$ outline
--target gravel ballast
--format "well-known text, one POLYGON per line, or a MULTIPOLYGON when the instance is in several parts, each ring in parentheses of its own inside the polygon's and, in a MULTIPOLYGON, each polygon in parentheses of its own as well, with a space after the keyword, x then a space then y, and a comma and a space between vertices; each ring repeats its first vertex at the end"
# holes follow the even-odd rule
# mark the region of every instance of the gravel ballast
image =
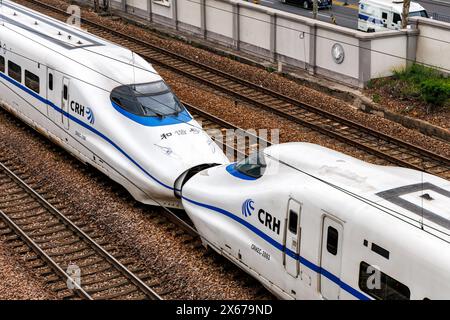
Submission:
POLYGON ((80 214, 82 220, 107 234, 110 241, 141 260, 149 272, 153 273, 162 286, 154 288, 159 294, 167 293, 167 299, 255 299, 259 297, 271 297, 259 284, 216 254, 210 254, 202 248, 197 248, 191 243, 185 243, 182 237, 176 235, 178 229, 167 230, 167 223, 160 223, 161 209, 148 206, 138 205, 126 192, 116 192, 115 184, 95 170, 86 167, 63 151, 54 151, 59 149, 39 135, 35 134, 29 129, 18 128, 18 120, 14 120, 3 110, 0 114, 0 152, 10 152, 16 160, 26 164, 28 174, 52 191, 56 198, 65 205, 67 212, 80 214))
POLYGON ((24 262, 17 254, 12 253, 10 248, 6 244, 0 236, 0 300, 26 300, 57 299, 54 293, 44 288, 44 284, 38 279, 28 270, 23 266, 24 262))

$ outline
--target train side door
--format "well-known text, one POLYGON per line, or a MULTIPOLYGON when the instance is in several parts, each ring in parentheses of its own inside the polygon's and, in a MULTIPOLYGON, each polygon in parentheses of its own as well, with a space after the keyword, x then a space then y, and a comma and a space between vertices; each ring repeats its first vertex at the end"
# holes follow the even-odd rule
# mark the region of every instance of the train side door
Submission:
POLYGON ((335 300, 339 299, 340 290, 339 281, 341 274, 342 253, 343 237, 343 225, 339 222, 326 216, 323 221, 321 259, 321 267, 322 269, 320 281, 320 287, 322 296, 326 299, 335 300))
MULTIPOLYGON (((56 90, 55 85, 55 80, 56 74, 54 70, 50 68, 47 68, 47 100, 54 104, 57 104, 60 99, 58 93, 57 95, 58 90, 56 90)), ((56 119, 54 115, 55 111, 51 105, 47 105, 47 114, 48 118, 54 121, 56 119)))
POLYGON ((288 206, 285 231, 284 252, 284 263, 286 271, 289 274, 293 277, 298 277, 299 273, 299 262, 301 235, 300 219, 301 209, 301 204, 293 199, 289 199, 288 206))
POLYGON ((70 80, 68 78, 64 77, 63 78, 62 94, 61 101, 61 122, 65 129, 69 129, 69 116, 68 118, 69 112, 69 84, 70 80))

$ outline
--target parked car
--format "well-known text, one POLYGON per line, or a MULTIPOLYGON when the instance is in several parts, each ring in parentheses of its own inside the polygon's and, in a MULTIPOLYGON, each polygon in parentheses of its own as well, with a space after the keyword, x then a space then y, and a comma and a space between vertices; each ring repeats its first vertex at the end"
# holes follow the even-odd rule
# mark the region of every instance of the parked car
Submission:
MULTIPOLYGON (((367 32, 372 32, 388 30, 397 30, 401 29, 401 24, 402 18, 401 18, 403 7, 403 0, 393 0, 389 1, 383 0, 360 0, 359 4, 358 23, 358 29, 367 32)), ((428 18, 428 14, 424 7, 422 7, 418 2, 411 2, 410 5, 409 17, 418 16, 428 18)))
MULTIPOLYGON (((281 0, 282 3, 287 3, 301 6, 302 7, 305 9, 312 9, 313 7, 313 0, 281 0)), ((326 8, 328 9, 332 7, 332 0, 318 0, 318 8, 321 9, 326 8)))

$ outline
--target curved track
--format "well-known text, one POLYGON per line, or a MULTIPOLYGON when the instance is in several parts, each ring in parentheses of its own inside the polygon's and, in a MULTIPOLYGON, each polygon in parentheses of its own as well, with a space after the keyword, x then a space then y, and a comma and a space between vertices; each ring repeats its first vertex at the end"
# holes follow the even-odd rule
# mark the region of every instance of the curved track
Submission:
MULTIPOLYGON (((294 99, 204 64, 185 57, 92 21, 85 19, 81 19, 87 29, 92 33, 128 48, 139 54, 152 63, 160 65, 175 72, 263 109, 267 110, 284 118, 340 141, 396 165, 423 171, 446 178, 450 180, 450 159, 362 125, 333 114, 312 105, 306 104, 294 99)), ((60 9, 36 0, 27 0, 28 6, 60 19, 67 17, 67 13, 60 9)))
MULTIPOLYGON (((39 274, 43 276, 48 285, 59 297, 68 298, 79 298, 92 300, 102 299, 161 299, 159 295, 143 281, 151 277, 132 264, 127 267, 106 250, 111 246, 104 240, 92 238, 40 195, 30 186, 4 165, 10 161, 2 159, 0 163, 0 234, 6 236, 9 244, 28 261, 39 274), (76 272, 77 267, 81 271, 80 282, 77 282, 78 276, 76 272)), ((15 171, 21 172, 22 168, 15 168, 15 171)))

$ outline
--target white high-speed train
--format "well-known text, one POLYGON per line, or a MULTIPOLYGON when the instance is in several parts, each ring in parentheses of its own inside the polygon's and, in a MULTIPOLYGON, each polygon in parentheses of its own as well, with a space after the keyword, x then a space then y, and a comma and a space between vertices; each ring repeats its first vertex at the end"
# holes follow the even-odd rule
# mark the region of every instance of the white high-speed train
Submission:
POLYGON ((203 239, 204 243, 229 259, 256 278, 279 298, 294 299, 450 299, 450 181, 410 169, 373 165, 323 147, 306 143, 289 143, 269 147, 236 164, 217 166, 203 170, 186 182, 182 190, 183 205, 203 239))
POLYGON ((170 207, 180 207, 180 200, 175 197, 175 180, 185 171, 206 166, 210 163, 228 163, 227 158, 193 118, 150 64, 129 50, 9 1, 2 1, 0 15, 0 105, 66 149, 84 162, 91 164, 122 185, 139 201, 149 204, 159 204, 170 207))

